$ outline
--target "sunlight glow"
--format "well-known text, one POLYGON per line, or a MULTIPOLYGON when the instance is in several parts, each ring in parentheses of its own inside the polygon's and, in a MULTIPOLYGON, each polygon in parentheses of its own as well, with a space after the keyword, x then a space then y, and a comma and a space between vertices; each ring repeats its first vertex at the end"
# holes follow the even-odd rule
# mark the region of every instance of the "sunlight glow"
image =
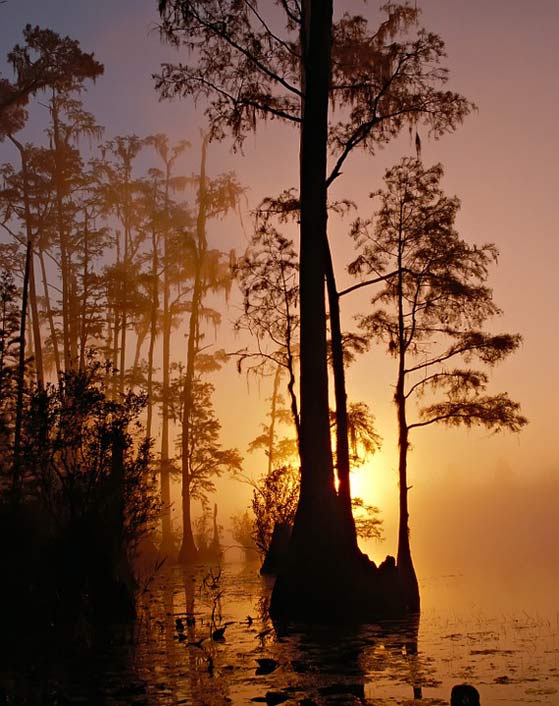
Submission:
POLYGON ((350 479, 351 487, 351 494, 352 498, 362 498, 365 502, 384 508, 392 503, 397 489, 394 474, 390 472, 390 464, 379 453, 356 469, 352 471, 350 479))

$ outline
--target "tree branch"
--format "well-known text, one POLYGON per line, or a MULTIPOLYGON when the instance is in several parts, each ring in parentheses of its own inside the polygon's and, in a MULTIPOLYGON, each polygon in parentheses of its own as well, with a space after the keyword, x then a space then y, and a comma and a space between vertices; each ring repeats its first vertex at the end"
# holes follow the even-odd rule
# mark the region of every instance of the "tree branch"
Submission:
POLYGON ((241 54, 260 71, 270 79, 275 82, 281 85, 290 92, 300 97, 302 95, 301 91, 287 81, 255 57, 254 54, 234 40, 231 36, 221 28, 221 23, 214 23, 203 20, 200 16, 192 12, 192 2, 190 8, 193 15, 204 29, 209 30, 224 41, 231 47, 241 54))
POLYGON ((379 283, 379 282, 388 280, 398 274, 398 269, 388 274, 377 277, 377 278, 358 283, 338 292, 338 297, 341 297, 347 294, 366 286, 379 283))

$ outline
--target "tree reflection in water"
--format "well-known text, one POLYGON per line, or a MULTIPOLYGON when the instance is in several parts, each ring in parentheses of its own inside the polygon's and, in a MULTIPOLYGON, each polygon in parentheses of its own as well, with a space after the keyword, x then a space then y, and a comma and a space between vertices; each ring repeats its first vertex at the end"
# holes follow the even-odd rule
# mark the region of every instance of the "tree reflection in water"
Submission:
MULTIPOLYGON (((168 567, 141 593, 135 626, 115 626, 87 634, 77 641, 62 636, 21 634, 17 642, 0 642, 0 705, 35 706, 223 706, 227 704, 284 703, 288 706, 348 706, 359 703, 367 706, 436 705, 448 704, 452 685, 468 681, 480 689, 484 706, 532 701, 536 696, 544 703, 553 703, 559 690, 557 660, 559 637, 554 598, 526 612, 525 596, 520 592, 517 602, 503 607, 503 589, 496 585, 488 588, 499 600, 483 607, 483 589, 458 577, 448 576, 424 584, 425 605, 419 630, 418 620, 359 626, 274 628, 266 611, 272 584, 258 575, 258 563, 249 565, 225 563, 215 585, 204 581, 209 567, 199 567, 189 573, 178 567, 168 567), (226 625, 223 640, 212 640, 213 631, 226 625)), ((554 578, 544 596, 557 596, 554 578)))
POLYGON ((21 706, 75 704, 123 706, 162 706, 188 704, 219 706, 254 702, 316 705, 366 703, 376 695, 380 680, 396 681, 402 697, 420 696, 424 671, 418 663, 417 648, 418 620, 378 626, 330 627, 275 629, 266 611, 273 582, 258 575, 258 564, 226 565, 220 570, 201 566, 189 571, 179 567, 167 567, 141 593, 135 629, 115 627, 94 637, 89 647, 40 645, 41 658, 24 651, 0 672, 0 702, 21 706), (214 634, 226 625, 222 640, 214 634))
POLYGON ((146 608, 153 619, 159 613, 167 638, 163 644, 149 644, 150 640, 138 636, 138 670, 149 685, 150 698, 157 696, 155 703, 176 703, 215 704, 261 702, 319 704, 365 702, 383 692, 385 681, 405 699, 421 699, 423 680, 433 683, 418 655, 417 645, 419 618, 368 626, 307 627, 292 625, 287 627, 273 626, 267 615, 267 608, 272 582, 257 576, 257 564, 236 565, 226 565, 220 575, 215 568, 202 567, 190 572, 178 569, 167 572, 149 598, 146 608), (165 695, 153 688, 155 674, 166 675, 165 683, 172 691, 168 700, 161 700, 165 695), (224 639, 211 639, 216 629, 225 625, 224 639), (176 618, 182 621, 182 633, 176 630, 176 618), (172 645, 168 641, 169 630, 174 630, 172 645), (171 589, 173 601, 171 606, 168 596, 171 589))

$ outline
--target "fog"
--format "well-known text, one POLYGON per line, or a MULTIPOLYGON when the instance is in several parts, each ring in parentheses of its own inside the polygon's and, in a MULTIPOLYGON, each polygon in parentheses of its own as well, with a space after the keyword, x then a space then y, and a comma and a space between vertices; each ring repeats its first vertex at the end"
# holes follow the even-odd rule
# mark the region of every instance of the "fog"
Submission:
POLYGON ((487 481, 473 483, 449 477, 433 486, 418 489, 413 501, 416 520, 412 523, 413 541, 419 562, 426 572, 450 571, 475 571, 511 575, 527 571, 547 570, 557 573, 557 508, 559 500, 559 483, 556 472, 539 473, 535 471, 533 479, 520 479, 511 472, 498 469, 487 481))

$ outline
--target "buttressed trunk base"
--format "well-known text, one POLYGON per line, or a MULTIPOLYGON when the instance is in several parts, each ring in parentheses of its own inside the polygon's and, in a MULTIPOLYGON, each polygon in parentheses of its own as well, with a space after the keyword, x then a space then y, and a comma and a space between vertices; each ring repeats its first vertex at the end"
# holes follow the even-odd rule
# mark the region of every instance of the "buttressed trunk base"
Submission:
POLYGON ((274 586, 270 609, 273 618, 323 622, 345 621, 350 617, 360 620, 405 613, 406 605, 394 559, 388 560, 379 568, 360 552, 356 544, 352 515, 346 511, 335 489, 330 433, 326 333, 325 279, 327 272, 327 189, 326 185, 332 8, 332 0, 304 0, 301 39, 303 55, 301 84, 304 93, 300 145, 300 309, 301 317, 300 352, 301 444, 301 486, 299 502, 285 566, 274 586))

